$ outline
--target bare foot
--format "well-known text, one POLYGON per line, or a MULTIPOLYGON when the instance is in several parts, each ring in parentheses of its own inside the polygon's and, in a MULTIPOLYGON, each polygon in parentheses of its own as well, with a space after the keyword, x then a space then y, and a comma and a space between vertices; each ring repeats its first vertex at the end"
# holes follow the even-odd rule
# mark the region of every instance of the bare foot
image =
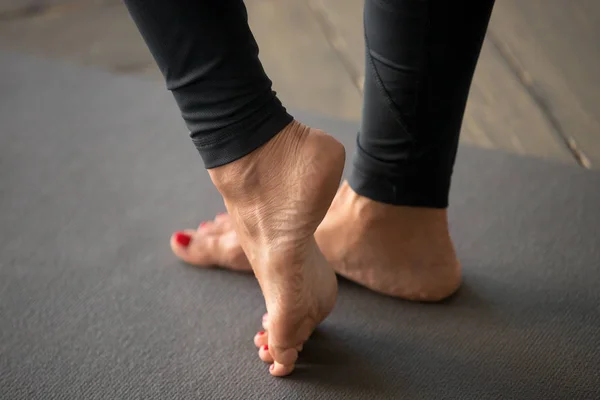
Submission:
MULTIPOLYGON (((449 235, 446 210, 391 206, 373 201, 357 194, 344 182, 335 198, 327 215, 315 233, 318 245, 337 273, 377 292, 410 300, 421 301, 439 301, 453 294, 460 285, 460 264, 456 257, 453 245, 449 235)), ((206 238, 210 233, 200 229, 196 233, 190 232, 193 238, 188 250, 181 249, 181 244, 174 248, 175 254, 194 265, 215 264, 233 269, 251 269, 236 240, 230 217, 222 215, 214 222, 219 226, 218 233, 207 243, 206 238)))
POLYGON ((333 266, 336 272, 345 277, 380 293, 415 301, 439 301, 450 296, 458 289, 461 279, 460 274, 461 268, 450 237, 446 210, 426 208, 395 206, 380 203, 356 194, 345 181, 337 194, 326 217, 314 235, 324 255, 333 266))
MULTIPOLYGON (((282 376, 292 372, 298 355, 298 351, 317 325, 332 311, 337 295, 337 283, 335 273, 320 251, 314 239, 314 233, 324 217, 338 188, 344 164, 345 153, 342 145, 329 135, 294 121, 268 143, 241 159, 221 167, 208 170, 211 178, 223 197, 237 234, 238 239, 261 286, 269 316, 268 352, 274 361, 270 369, 272 375, 282 376)), ((226 248, 224 243, 216 243, 214 248, 226 248)), ((218 261, 220 256, 215 256, 214 261, 218 261)))

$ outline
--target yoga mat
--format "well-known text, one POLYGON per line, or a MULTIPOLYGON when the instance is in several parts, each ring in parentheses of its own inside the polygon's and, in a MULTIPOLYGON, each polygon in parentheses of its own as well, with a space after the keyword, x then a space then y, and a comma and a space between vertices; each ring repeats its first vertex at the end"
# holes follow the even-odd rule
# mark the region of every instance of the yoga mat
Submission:
MULTIPOLYGON (((464 285, 457 295, 440 305, 416 304, 379 295, 342 279, 337 307, 306 345, 296 373, 284 379, 272 378, 257 356, 252 340, 266 308, 253 276, 216 269, 202 270, 177 262, 167 244, 172 230, 195 226, 225 209, 216 190, 212 187, 170 96, 162 84, 2 51, 0 65, 0 399, 29 399, 315 399, 600 399, 600 173, 466 146, 459 149, 451 197, 451 228, 464 269, 464 285)), ((332 132, 352 151, 357 124, 294 111, 300 120, 332 132)))

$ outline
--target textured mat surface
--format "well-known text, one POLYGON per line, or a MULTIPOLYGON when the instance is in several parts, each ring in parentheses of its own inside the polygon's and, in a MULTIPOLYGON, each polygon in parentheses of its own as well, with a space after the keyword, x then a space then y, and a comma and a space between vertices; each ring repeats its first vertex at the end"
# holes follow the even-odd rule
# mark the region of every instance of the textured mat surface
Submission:
MULTIPOLYGON (((464 287, 452 300, 440 305, 413 304, 380 296, 343 281, 338 306, 307 346, 297 373, 286 379, 271 378, 251 343, 265 308, 253 277, 219 270, 199 270, 178 263, 169 252, 168 239, 174 229, 194 226, 224 209, 187 136, 168 92, 155 83, 0 53, 0 399, 448 399, 600 399, 600 174, 479 149, 460 149, 452 194, 452 229, 464 267, 464 287)), ((308 116, 304 119, 335 134, 352 149, 355 125, 308 116)))

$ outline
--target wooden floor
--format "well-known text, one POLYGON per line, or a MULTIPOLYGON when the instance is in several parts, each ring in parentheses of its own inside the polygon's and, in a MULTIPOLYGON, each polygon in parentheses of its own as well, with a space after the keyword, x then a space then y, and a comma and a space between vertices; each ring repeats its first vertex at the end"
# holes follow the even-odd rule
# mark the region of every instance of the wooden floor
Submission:
MULTIPOLYGON (((553 159, 587 168, 600 168, 600 3, 596 0, 497 0, 491 23, 473 84, 463 127, 462 140, 480 146, 553 159)), ((303 109, 349 120, 359 120, 361 111, 361 89, 363 72, 362 0, 246 0, 252 28, 261 49, 261 58, 280 96, 289 108, 303 109)), ((4 0, 0 5, 0 48, 85 64, 123 74, 139 74, 157 80, 161 79, 148 52, 120 0, 4 0)))

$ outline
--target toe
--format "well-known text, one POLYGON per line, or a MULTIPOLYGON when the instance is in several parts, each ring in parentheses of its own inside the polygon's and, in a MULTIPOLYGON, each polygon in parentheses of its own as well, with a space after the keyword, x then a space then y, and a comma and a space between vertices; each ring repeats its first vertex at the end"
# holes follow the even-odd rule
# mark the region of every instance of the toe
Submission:
POLYGON ((193 252, 197 244, 195 240, 196 231, 191 230, 187 229, 189 230, 180 231, 173 233, 170 239, 170 245, 173 252, 177 257, 187 262, 190 260, 190 256, 193 252))
POLYGON ((232 226, 227 226, 227 223, 218 223, 210 221, 202 223, 197 231, 187 230, 176 232, 171 236, 170 242, 173 253, 180 259, 189 264, 201 267, 206 267, 219 266, 238 271, 251 271, 251 267, 232 226))
POLYGON ((279 317, 278 313, 270 312, 265 321, 268 326, 268 343, 271 354, 275 361, 275 366, 271 373, 278 376, 282 376, 291 372, 298 358, 299 351, 301 351, 304 343, 309 337, 312 330, 312 324, 306 319, 299 323, 288 323, 294 320, 289 318, 291 314, 285 312, 283 317, 279 317))
POLYGON ((260 347, 258 352, 259 358, 263 361, 267 363, 271 363, 275 362, 269 351, 268 345, 265 345, 260 347))
POLYGON ((288 365, 283 365, 276 362, 275 362, 270 366, 269 370, 271 375, 280 377, 288 375, 292 373, 294 369, 295 365, 294 364, 288 365))
POLYGON ((298 351, 294 348, 289 348, 285 349, 277 348, 271 345, 271 353, 277 361, 275 364, 277 364, 281 367, 288 366, 293 366, 298 358, 298 351))
POLYGON ((231 219, 231 217, 226 213, 220 213, 215 216, 214 221, 218 223, 228 223, 231 219))
POLYGON ((214 225, 213 221, 204 221, 200 223, 197 229, 198 231, 203 230, 210 230, 214 225))
POLYGON ((260 331, 255 335, 254 340, 254 344, 259 348, 268 344, 268 333, 264 331, 260 331))
POLYGON ((183 232, 179 231, 174 233, 172 237, 172 240, 176 246, 178 248, 183 249, 181 250, 187 249, 191 242, 193 237, 194 232, 188 230, 188 231, 183 232))
POLYGON ((211 232, 218 234, 234 231, 234 228, 232 220, 229 214, 223 213, 216 215, 213 221, 207 222, 207 227, 209 223, 211 227, 211 232))
POLYGON ((188 230, 176 232, 171 236, 170 244, 173 253, 179 258, 185 262, 194 265, 202 267, 210 266, 215 264, 214 244, 215 238, 211 236, 198 231, 188 230))

